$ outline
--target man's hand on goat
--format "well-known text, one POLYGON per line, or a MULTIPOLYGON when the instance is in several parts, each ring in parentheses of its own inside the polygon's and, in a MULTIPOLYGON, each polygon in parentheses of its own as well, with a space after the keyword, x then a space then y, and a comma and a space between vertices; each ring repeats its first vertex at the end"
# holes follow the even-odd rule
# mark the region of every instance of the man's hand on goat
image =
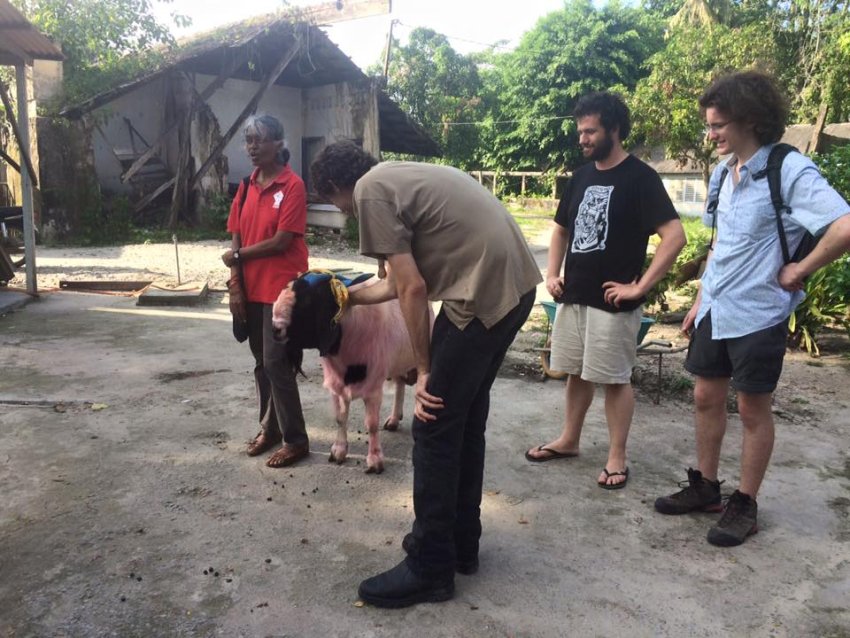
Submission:
POLYGON ((414 415, 420 420, 424 422, 436 420, 437 416, 427 410, 438 410, 444 407, 442 398, 432 395, 426 391, 427 385, 430 375, 429 373, 420 373, 417 378, 415 392, 415 404, 414 415))

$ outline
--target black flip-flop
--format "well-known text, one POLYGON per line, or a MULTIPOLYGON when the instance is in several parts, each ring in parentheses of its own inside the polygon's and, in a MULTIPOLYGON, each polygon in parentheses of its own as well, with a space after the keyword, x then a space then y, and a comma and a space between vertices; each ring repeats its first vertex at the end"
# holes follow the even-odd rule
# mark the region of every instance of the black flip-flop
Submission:
POLYGON ((559 452, 540 444, 537 448, 533 448, 525 452, 525 457, 529 462, 538 463, 559 459, 577 457, 579 452, 559 452), (549 456, 541 457, 535 457, 530 454, 531 451, 547 452, 549 456))
POLYGON ((628 482, 629 474, 629 469, 627 466, 623 472, 609 472, 606 467, 602 469, 606 476, 606 482, 597 482, 598 486, 607 490, 616 490, 624 488, 628 482), (608 484, 607 479, 614 476, 624 476, 625 480, 619 483, 613 484, 608 484))

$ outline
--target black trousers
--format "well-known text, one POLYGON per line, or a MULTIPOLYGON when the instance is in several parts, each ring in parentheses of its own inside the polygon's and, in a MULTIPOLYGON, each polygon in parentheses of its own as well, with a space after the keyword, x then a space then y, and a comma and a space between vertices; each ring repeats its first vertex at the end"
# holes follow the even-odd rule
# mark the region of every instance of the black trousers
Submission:
POLYGON ((259 408, 259 422, 263 432, 274 438, 283 438, 284 442, 294 445, 303 445, 309 443, 302 410, 296 376, 287 357, 284 344, 273 339, 272 305, 268 304, 249 302, 247 306, 249 345, 255 360, 254 376, 259 408))
POLYGON ((441 311, 435 322, 431 343, 431 370, 428 391, 444 400, 444 407, 435 413, 438 419, 428 422, 413 418, 414 505, 415 519, 412 532, 405 540, 408 567, 417 574, 436 577, 453 575, 456 560, 467 561, 477 557, 481 530, 480 513, 485 455, 485 431, 489 410, 490 390, 507 351, 531 310, 536 293, 533 289, 522 297, 519 304, 489 330, 476 318, 461 331, 441 311))

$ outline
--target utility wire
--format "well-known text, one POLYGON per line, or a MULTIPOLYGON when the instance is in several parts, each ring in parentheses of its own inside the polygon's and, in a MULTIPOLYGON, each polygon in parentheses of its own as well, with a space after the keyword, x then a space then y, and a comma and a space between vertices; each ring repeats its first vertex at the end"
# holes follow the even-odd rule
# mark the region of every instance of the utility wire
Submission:
POLYGON ((570 115, 565 116, 561 116, 541 117, 526 119, 501 120, 489 122, 484 122, 480 121, 476 122, 472 121, 468 122, 441 122, 441 125, 448 126, 478 126, 494 124, 510 124, 531 121, 549 121, 569 119, 574 117, 570 115))
POLYGON ((510 50, 510 46, 493 43, 487 43, 468 39, 437 32, 437 31, 428 27, 422 27, 409 25, 398 20, 394 20, 396 24, 410 29, 421 28, 428 28, 438 33, 451 41, 458 41, 482 46, 495 48, 499 49, 510 50))

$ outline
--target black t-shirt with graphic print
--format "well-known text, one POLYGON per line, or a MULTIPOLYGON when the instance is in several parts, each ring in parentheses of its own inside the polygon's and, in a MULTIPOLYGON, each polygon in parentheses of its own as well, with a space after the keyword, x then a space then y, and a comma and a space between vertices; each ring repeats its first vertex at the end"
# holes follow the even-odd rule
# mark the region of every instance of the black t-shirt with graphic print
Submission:
POLYGON ((592 162, 576 170, 561 199, 555 218, 556 223, 566 228, 569 236, 564 275, 565 279, 564 293, 558 301, 585 305, 613 312, 629 311, 638 307, 644 299, 622 302, 618 308, 605 302, 602 284, 607 281, 629 283, 640 277, 644 264, 648 240, 658 227, 678 216, 658 174, 646 164, 630 154, 623 162, 608 170, 598 170, 592 162))

